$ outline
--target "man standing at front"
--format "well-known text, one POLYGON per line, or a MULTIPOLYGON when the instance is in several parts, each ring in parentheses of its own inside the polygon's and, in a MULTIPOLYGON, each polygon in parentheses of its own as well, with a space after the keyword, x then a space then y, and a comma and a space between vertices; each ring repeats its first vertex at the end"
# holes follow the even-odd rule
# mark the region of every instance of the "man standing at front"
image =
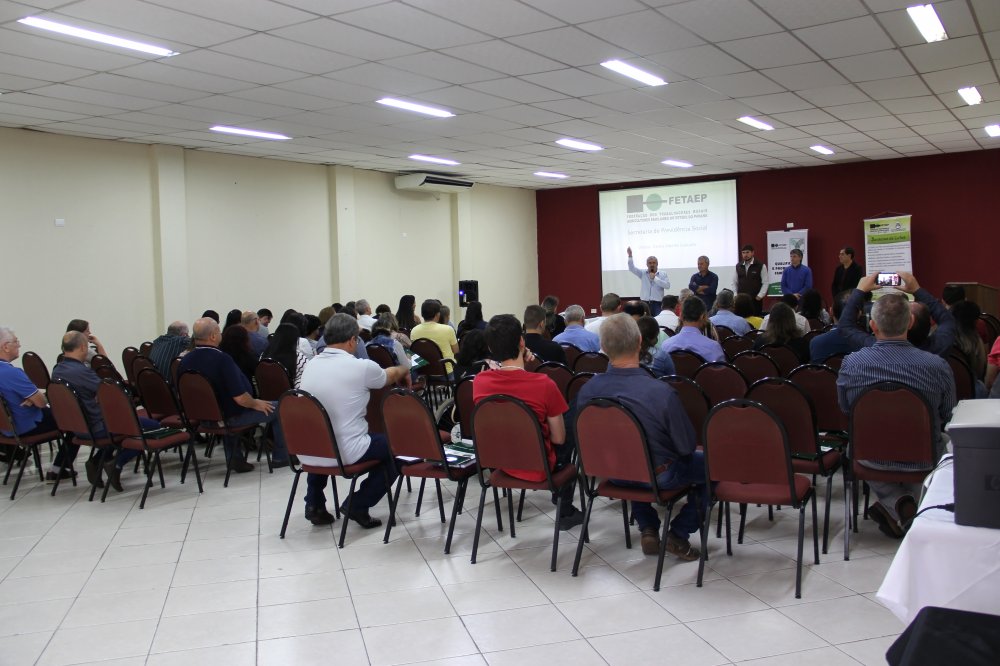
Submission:
MULTIPOLYGON (((667 551, 685 561, 697 560, 701 553, 689 543, 689 536, 698 531, 700 524, 698 506, 704 500, 705 474, 703 453, 696 450, 694 430, 679 398, 672 387, 651 377, 639 364, 641 337, 638 325, 630 316, 619 314, 608 319, 602 327, 600 336, 602 348, 611 360, 607 372, 596 375, 582 387, 577 397, 576 410, 580 409, 588 400, 604 397, 617 399, 627 406, 637 418, 646 436, 659 490, 668 490, 690 485, 692 489, 686 504, 672 520, 666 546, 667 551)), ((658 513, 648 502, 632 502, 632 511, 640 530, 642 552, 647 555, 658 554, 660 546, 659 532, 660 520, 658 513)))
POLYGON ((748 293, 754 300, 755 313, 759 316, 762 312, 762 303, 768 287, 768 272, 766 264, 755 259, 753 245, 747 244, 741 248, 741 262, 737 264, 733 285, 735 294, 748 293))
MULTIPOLYGON (((370 434, 365 418, 371 390, 379 389, 405 378, 409 371, 401 365, 383 369, 373 361, 354 357, 360 327, 355 317, 339 312, 327 321, 324 331, 325 349, 307 364, 302 374, 300 388, 312 394, 326 409, 345 465, 375 460, 382 463, 370 471, 354 493, 351 510, 348 515, 346 498, 340 511, 366 529, 377 528, 382 522, 370 516, 369 510, 380 501, 398 474, 385 434, 370 434)), ((334 522, 334 517, 326 510, 324 490, 329 476, 320 474, 307 474, 307 485, 305 518, 315 525, 325 525, 334 522)), ((300 455, 300 463, 318 466, 333 466, 332 459, 300 455)))
POLYGON ((838 295, 847 290, 853 290, 864 276, 864 271, 862 267, 854 261, 855 252, 852 247, 847 246, 841 249, 838 254, 839 262, 834 275, 832 286, 832 295, 835 301, 838 295))
POLYGON ((715 302, 718 286, 718 275, 709 270, 710 261, 708 257, 703 255, 698 258, 697 262, 698 272, 694 273, 691 278, 689 283, 688 288, 705 303, 707 309, 710 310, 715 302))
POLYGON ((797 299, 801 299, 801 295, 807 290, 812 288, 812 276, 811 269, 802 262, 803 254, 800 249, 795 248, 790 251, 790 265, 783 270, 781 281, 781 290, 784 295, 793 294, 797 299))
POLYGON ((643 271, 635 266, 630 245, 627 249, 628 261, 628 270, 640 278, 641 285, 639 299, 647 303, 653 317, 659 314, 665 289, 669 289, 670 283, 666 273, 658 270, 658 259, 654 256, 649 256, 646 261, 647 271, 643 271))

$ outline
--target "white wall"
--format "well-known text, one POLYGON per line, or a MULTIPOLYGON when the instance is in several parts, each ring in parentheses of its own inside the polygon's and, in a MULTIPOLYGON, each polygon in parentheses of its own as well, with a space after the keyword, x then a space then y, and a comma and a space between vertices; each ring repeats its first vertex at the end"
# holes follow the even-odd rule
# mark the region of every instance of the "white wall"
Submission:
POLYGON ((279 314, 288 307, 312 313, 333 302, 367 298, 374 306, 383 301, 396 308, 400 294, 414 294, 418 301, 435 297, 452 306, 454 320, 462 319, 455 292, 458 279, 478 279, 486 314, 518 313, 538 298, 535 200, 534 191, 478 185, 470 192, 456 195, 396 192, 392 174, 93 139, 79 138, 0 128, 0 235, 2 239, 0 324, 15 328, 25 350, 37 350, 51 367, 68 320, 87 318, 117 363, 123 348, 156 337, 173 318, 192 321, 205 309, 268 307, 279 314), (56 217, 67 220, 64 229, 53 226, 56 217))

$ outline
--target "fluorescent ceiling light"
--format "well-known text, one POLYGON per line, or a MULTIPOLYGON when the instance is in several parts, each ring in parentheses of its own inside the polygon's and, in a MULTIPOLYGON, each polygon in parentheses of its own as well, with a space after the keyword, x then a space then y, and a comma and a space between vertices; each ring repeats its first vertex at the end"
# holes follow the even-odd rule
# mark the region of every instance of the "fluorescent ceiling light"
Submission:
POLYGON ((446 117, 452 117, 456 114, 446 110, 387 97, 375 101, 383 105, 424 114, 429 116, 445 118, 446 117))
POLYGON ((436 157, 417 154, 409 155, 409 159, 451 166, 458 166, 460 163, 456 161, 448 159, 436 157))
POLYGON ((984 128, 987 134, 991 137, 1000 137, 1000 125, 996 124, 992 124, 994 125, 989 125, 984 128))
POLYGON ((71 26, 35 17, 28 17, 17 20, 17 22, 30 26, 92 41, 142 52, 163 57, 178 55, 178 53, 165 48, 147 44, 71 26))
POLYGON ((533 175, 546 178, 565 179, 569 177, 565 174, 552 172, 539 171, 533 173, 533 175))
POLYGON ((738 121, 751 126, 757 129, 768 131, 772 130, 775 128, 768 124, 749 116, 739 117, 738 121))
POLYGON ((610 60, 601 63, 601 66, 633 79, 650 86, 660 86, 668 84, 661 78, 618 60, 610 60))
POLYGON ((586 151, 598 151, 603 150, 602 146, 568 138, 563 138, 556 141, 555 143, 568 148, 586 151))
POLYGON ((208 129, 216 132, 267 139, 274 140, 288 140, 292 138, 288 136, 280 134, 227 126, 214 126, 208 129))
POLYGON ((958 93, 968 105, 976 105, 982 103, 982 96, 975 86, 959 89, 958 93))
POLYGON ((948 38, 945 29, 931 4, 907 7, 907 11, 911 19, 925 40, 929 43, 943 40, 948 38))
POLYGON ((660 162, 665 165, 670 166, 681 168, 689 168, 693 166, 691 163, 689 163, 677 160, 668 159, 660 162))
POLYGON ((818 153, 825 155, 830 155, 834 154, 834 151, 824 146, 820 145, 815 145, 810 147, 810 149, 818 153))

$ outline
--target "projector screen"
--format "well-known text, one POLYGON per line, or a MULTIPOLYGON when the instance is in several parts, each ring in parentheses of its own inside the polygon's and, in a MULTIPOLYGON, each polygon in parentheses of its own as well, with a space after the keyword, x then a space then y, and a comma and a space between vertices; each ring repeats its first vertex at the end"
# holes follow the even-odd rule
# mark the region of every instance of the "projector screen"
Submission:
POLYGON ((647 256, 657 256, 660 270, 667 272, 671 288, 664 293, 676 294, 688 285, 691 275, 697 271, 697 257, 704 255, 710 258, 710 270, 719 275, 719 289, 731 286, 738 255, 737 201, 735 180, 719 181, 599 192, 603 293, 614 292, 624 297, 639 295, 640 279, 627 270, 627 248, 631 245, 635 266, 645 271, 647 256))

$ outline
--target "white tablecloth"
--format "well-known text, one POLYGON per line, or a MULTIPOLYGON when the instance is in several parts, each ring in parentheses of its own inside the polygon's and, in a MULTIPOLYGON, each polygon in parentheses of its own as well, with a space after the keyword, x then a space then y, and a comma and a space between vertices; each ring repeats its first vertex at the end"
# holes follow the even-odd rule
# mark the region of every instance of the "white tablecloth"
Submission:
MULTIPOLYGON (((954 513, 935 508, 919 516, 904 539, 877 594, 878 599, 902 621, 909 624, 923 606, 935 606, 1000 615, 1000 530, 955 525, 954 513)), ((954 502, 953 466, 947 461, 935 474, 920 506, 925 507, 954 502)))

